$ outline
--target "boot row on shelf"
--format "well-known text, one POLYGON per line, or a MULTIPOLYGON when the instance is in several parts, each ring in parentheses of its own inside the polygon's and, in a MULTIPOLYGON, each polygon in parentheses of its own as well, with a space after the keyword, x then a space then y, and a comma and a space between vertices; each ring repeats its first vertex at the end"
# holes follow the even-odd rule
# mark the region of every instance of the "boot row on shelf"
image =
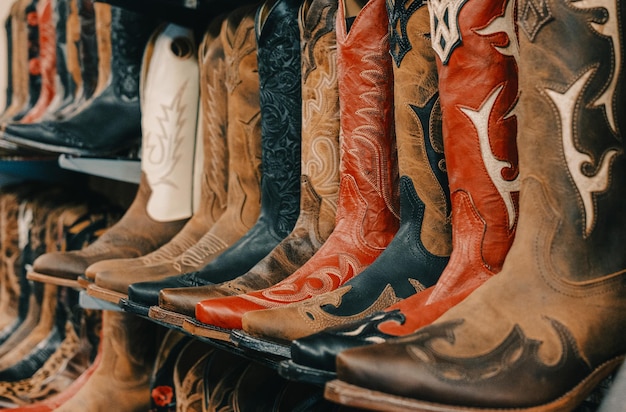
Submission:
MULTIPOLYGON (((201 32, 174 24, 156 25, 140 14, 95 2, 98 82, 91 96, 60 117, 42 78, 39 96, 22 118, 12 113, 16 83, 3 118, 1 144, 7 151, 107 155, 127 150, 141 139, 141 181, 135 199, 122 218, 94 242, 77 251, 49 251, 33 261, 28 280, 79 290, 120 307, 125 313, 104 313, 102 360, 85 384, 60 410, 145 410, 150 385, 152 409, 201 410, 190 394, 203 401, 205 410, 219 409, 209 387, 232 386, 230 407, 248 409, 241 404, 271 394, 271 411, 298 403, 320 406, 321 386, 327 399, 351 407, 382 410, 583 410, 601 402, 589 395, 620 366, 626 353, 626 280, 624 276, 624 175, 622 67, 624 10, 618 1, 510 0, 367 0, 273 0, 236 8, 211 20, 201 32), (233 352, 249 371, 209 374, 210 365, 233 352), (285 393, 310 393, 311 397, 284 399, 285 393), (156 324, 167 327, 169 336, 160 340, 156 324), (182 357, 184 343, 195 347, 182 357)), ((61 0, 19 1, 6 21, 18 26, 23 5, 60 8, 61 0)), ((11 52, 12 80, 20 68, 11 52)))

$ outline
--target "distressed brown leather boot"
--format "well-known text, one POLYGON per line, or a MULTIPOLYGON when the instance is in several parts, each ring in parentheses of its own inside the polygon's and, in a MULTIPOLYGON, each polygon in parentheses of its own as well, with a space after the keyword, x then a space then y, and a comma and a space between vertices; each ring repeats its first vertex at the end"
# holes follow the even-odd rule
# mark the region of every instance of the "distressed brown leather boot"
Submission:
POLYGON ((201 104, 196 153, 200 169, 194 172, 194 193, 200 186, 200 195, 192 217, 176 236, 167 244, 153 252, 139 258, 110 260, 95 263, 89 267, 85 274, 88 279, 95 279, 95 284, 88 286, 88 294, 115 303, 126 297, 129 284, 143 280, 150 275, 150 266, 170 263, 200 240, 226 210, 228 166, 228 151, 226 143, 227 117, 227 102, 226 87, 223 81, 226 75, 223 46, 219 34, 223 21, 220 17, 210 25, 205 34, 199 50, 200 68, 200 86, 201 104))
POLYGON ((519 222, 515 240, 500 272, 432 324, 411 335, 379 345, 342 352, 337 361, 338 381, 326 386, 326 395, 339 402, 379 409, 428 410, 466 410, 573 411, 604 377, 620 365, 626 356, 626 257, 623 252, 626 233, 625 207, 626 167, 623 132, 625 107, 623 55, 625 9, 619 1, 575 2, 521 0, 517 2, 520 49, 519 165, 521 182, 519 222))
MULTIPOLYGON (((222 27, 220 35, 224 49, 227 75, 225 82, 228 102, 227 130, 228 162, 228 190, 226 210, 209 230, 197 243, 171 262, 150 266, 142 274, 143 279, 151 279, 155 282, 165 278, 200 269, 209 263, 246 234, 259 218, 261 197, 261 132, 259 90, 259 82, 254 25, 255 6, 246 6, 229 13, 222 27)), ((124 309, 147 315, 150 305, 132 303, 129 292, 129 299, 121 299, 120 304, 124 309)), ((158 300, 158 289, 154 294, 154 300, 158 300)), ((150 282, 136 282, 135 285, 150 282)))
POLYGON ((148 315, 161 321, 181 326, 184 319, 194 316, 196 303, 207 298, 235 295, 271 286, 291 274, 301 266, 318 250, 334 228, 339 178, 339 105, 336 66, 336 38, 334 28, 336 9, 336 1, 321 0, 304 2, 299 13, 300 29, 302 40, 302 120, 300 213, 294 229, 280 244, 246 273, 232 280, 220 284, 185 288, 163 289, 159 295, 159 306, 153 306, 148 315))
POLYGON ((192 202, 193 165, 196 137, 198 102, 197 64, 190 30, 170 25, 154 34, 151 46, 146 49, 143 67, 144 72, 142 129, 144 134, 141 165, 142 175, 137 195, 124 217, 93 244, 80 251, 46 254, 34 263, 30 279, 64 285, 73 285, 91 264, 108 259, 139 257, 155 250, 170 240, 183 226, 192 213, 192 202), (174 82, 170 70, 181 74, 178 82, 174 82), (176 50, 183 54, 176 55, 176 50))
POLYGON ((104 311, 102 328, 102 357, 98 366, 89 379, 73 397, 57 409, 58 412, 76 412, 83 411, 102 412, 115 410, 121 412, 136 412, 148 410, 150 403, 150 377, 158 346, 158 334, 157 325, 144 319, 130 314, 108 311, 104 311))

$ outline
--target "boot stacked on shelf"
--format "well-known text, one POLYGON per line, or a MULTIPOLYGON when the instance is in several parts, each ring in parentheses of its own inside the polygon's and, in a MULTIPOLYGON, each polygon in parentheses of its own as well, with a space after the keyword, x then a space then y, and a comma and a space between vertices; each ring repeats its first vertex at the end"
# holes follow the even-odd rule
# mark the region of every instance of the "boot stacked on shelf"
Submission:
POLYGON ((18 411, 75 411, 352 410, 584 410, 597 408, 611 384, 611 372, 624 362, 623 265, 620 252, 624 219, 620 215, 624 149, 621 134, 622 8, 616 1, 504 0, 270 0, 238 7, 203 22, 153 24, 159 5, 148 13, 90 0, 16 0, 4 8, 7 51, 1 147, 7 152, 109 156, 141 141, 141 183, 123 216, 61 188, 29 183, 0 190, 0 405, 18 411), (78 307, 78 291, 103 305, 118 304, 122 310, 91 310, 78 307))

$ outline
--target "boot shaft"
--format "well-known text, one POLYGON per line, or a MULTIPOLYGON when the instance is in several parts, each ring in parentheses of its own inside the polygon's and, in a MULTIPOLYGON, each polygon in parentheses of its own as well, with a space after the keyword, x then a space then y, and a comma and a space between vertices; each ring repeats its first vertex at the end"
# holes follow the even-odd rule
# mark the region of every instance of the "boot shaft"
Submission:
POLYGON ((323 239, 327 238, 334 228, 339 185, 339 104, 337 62, 336 17, 338 1, 334 0, 325 1, 305 1, 301 7, 299 20, 302 39, 301 61, 302 65, 302 119, 301 172, 307 184, 301 187, 301 211, 311 209, 307 205, 307 187, 318 196, 321 202, 319 207, 318 230, 323 239))
POLYGON ((349 2, 340 2, 337 15, 338 67, 341 126, 340 152, 341 156, 340 168, 341 184, 337 217, 337 225, 341 219, 348 217, 353 209, 348 193, 355 188, 367 204, 363 225, 369 226, 365 238, 373 244, 387 244, 390 239, 377 238, 380 233, 394 233, 398 224, 398 182, 397 155, 393 119, 393 79, 391 58, 389 51, 388 21, 384 2, 371 0, 361 9, 354 13, 348 8, 349 2), (347 19, 355 17, 349 28, 347 19))
POLYGON ((101 3, 95 3, 91 0, 76 0, 80 26, 80 32, 79 41, 77 49, 80 66, 80 75, 82 79, 82 91, 83 99, 87 99, 93 95, 96 89, 99 76, 100 64, 99 66, 100 57, 99 53, 100 51, 98 35, 97 18, 97 9, 100 7, 107 7, 101 3))
POLYGON ((2 2, 0 5, 0 22, 2 26, 0 30, 0 111, 1 114, 10 103, 10 85, 11 75, 10 71, 11 51, 10 46, 11 38, 10 27, 11 21, 10 14, 13 3, 11 2, 2 2))
POLYGON ((522 0, 518 3, 521 51, 520 78, 521 95, 520 123, 524 125, 519 136, 522 191, 520 225, 525 224, 519 247, 532 229, 552 238, 552 262, 561 274, 569 273, 568 281, 583 281, 623 270, 626 264, 621 248, 626 220, 622 212, 626 206, 624 195, 625 175, 623 124, 625 96, 623 92, 623 40, 624 7, 617 1, 607 1, 600 4, 585 1, 564 4, 556 1, 537 2, 522 0))
POLYGON ((263 3, 258 9, 255 19, 259 83, 260 88, 262 176, 261 181, 261 218, 267 218, 276 236, 283 238, 292 230, 298 215, 300 195, 302 101, 301 84, 300 36, 297 16, 301 0, 277 0, 263 3))
POLYGON ((98 2, 94 2, 96 39, 97 51, 97 80, 94 95, 100 95, 108 85, 111 74, 111 63, 112 47, 111 40, 112 8, 109 4, 98 2))
MULTIPOLYGON (((401 193, 401 197, 416 195, 424 205, 424 213, 422 231, 419 235, 425 247, 430 253, 440 256, 449 256, 451 252, 451 240, 449 186, 445 163, 442 130, 442 116, 440 107, 437 69, 435 55, 430 42, 430 24, 428 7, 425 1, 414 2, 407 5, 408 1, 400 0, 387 3, 390 26, 390 49, 393 60, 395 133, 397 141, 399 176, 406 176, 412 183, 414 194, 401 193)), ((406 220, 411 212, 401 205, 401 223, 406 220)), ((411 206, 404 202, 406 208, 411 206)))
POLYGON ((479 253, 485 267, 495 273, 499 272, 513 239, 517 220, 519 188, 517 148, 516 144, 517 124, 515 109, 518 93, 518 73, 517 60, 519 52, 514 23, 514 0, 466 1, 433 0, 429 4, 432 44, 437 57, 443 123, 444 149, 452 202, 452 224, 455 247, 477 242, 466 240, 472 232, 480 239, 479 253))

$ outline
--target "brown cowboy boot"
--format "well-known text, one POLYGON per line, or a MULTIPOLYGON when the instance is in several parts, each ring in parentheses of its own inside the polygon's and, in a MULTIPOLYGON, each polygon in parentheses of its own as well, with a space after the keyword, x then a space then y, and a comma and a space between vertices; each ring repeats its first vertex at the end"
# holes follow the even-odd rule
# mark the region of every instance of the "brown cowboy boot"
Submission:
POLYGON ((198 107, 197 64, 195 59, 189 30, 168 26, 155 34, 145 54, 143 67, 144 77, 142 101, 143 156, 141 161, 142 175, 137 195, 123 218, 94 243, 81 251, 46 254, 35 262, 30 279, 68 286, 72 286, 91 264, 108 259, 138 257, 153 251, 167 242, 180 230, 192 213, 192 181, 194 148, 196 139, 196 122, 198 107), (170 48, 171 36, 187 37, 179 40, 185 46, 178 49, 170 48), (178 83, 171 81, 163 82, 165 78, 172 80, 170 76, 172 68, 184 74, 178 83), (178 56, 172 54, 178 50, 184 54, 178 56))
POLYGON ((121 412, 136 412, 148 410, 150 403, 150 388, 149 381, 157 350, 157 326, 150 322, 130 314, 108 311, 104 311, 103 317, 102 344, 102 358, 98 366, 89 379, 73 397, 57 409, 58 412, 77 412, 81 411, 102 412, 115 410, 121 412))
POLYGON ((626 334, 622 333, 626 318, 626 255, 622 252, 626 234, 625 206, 626 172, 623 129, 625 96, 623 84, 623 47, 625 10, 617 0, 600 2, 518 1, 518 22, 520 42, 520 122, 519 145, 521 181, 519 223, 516 237, 501 272, 432 324, 407 337, 366 348, 346 351, 338 356, 338 381, 327 387, 326 394, 336 400, 376 408, 414 410, 471 410, 572 411, 584 400, 594 387, 626 358, 626 334))
POLYGON ((306 1, 300 11, 299 17, 302 40, 302 119, 300 215, 292 232, 270 253, 245 274, 222 284, 160 290, 159 306, 153 306, 148 315, 163 322, 181 325, 184 319, 194 316, 196 303, 207 298, 235 295, 271 286, 291 274, 306 262, 322 245, 334 228, 339 176, 339 107, 336 66, 336 39, 334 28, 336 9, 336 0, 306 1))
POLYGON ((193 175, 201 181, 193 187, 200 187, 200 199, 192 217, 180 232, 167 244, 155 251, 139 258, 110 260, 95 263, 88 268, 85 275, 90 279, 95 279, 95 283, 87 288, 89 295, 115 303, 127 296, 127 289, 131 283, 143 280, 150 272, 149 266, 170 263, 200 240, 202 236, 208 232, 226 209, 228 165, 228 152, 226 144, 226 87, 224 82, 225 68, 222 41, 218 38, 223 19, 216 19, 206 31, 200 49, 200 73, 201 115, 198 133, 197 154, 203 155, 202 169, 193 175))

